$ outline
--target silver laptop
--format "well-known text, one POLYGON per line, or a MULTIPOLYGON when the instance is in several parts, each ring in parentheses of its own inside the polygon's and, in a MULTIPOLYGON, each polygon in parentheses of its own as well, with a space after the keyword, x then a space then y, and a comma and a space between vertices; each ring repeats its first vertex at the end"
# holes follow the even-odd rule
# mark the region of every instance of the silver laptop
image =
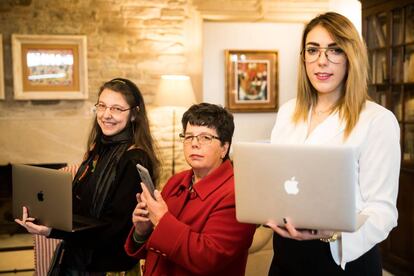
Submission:
POLYGON ((353 232, 362 224, 364 218, 357 216, 355 197, 357 170, 357 163, 353 148, 342 146, 288 145, 282 145, 254 143, 234 143, 233 150, 236 206, 236 217, 241 222, 256 223, 261 224, 271 220, 283 226, 283 218, 288 218, 297 229, 320 229, 353 232))
POLYGON ((12 164, 12 180, 13 190, 12 194, 13 206, 13 217, 22 219, 22 207, 25 206, 29 209, 29 216, 36 218, 36 223, 45 225, 54 228, 70 232, 73 232, 102 226, 106 224, 96 219, 73 215, 72 204, 72 178, 70 174, 57 170, 25 165, 12 164))

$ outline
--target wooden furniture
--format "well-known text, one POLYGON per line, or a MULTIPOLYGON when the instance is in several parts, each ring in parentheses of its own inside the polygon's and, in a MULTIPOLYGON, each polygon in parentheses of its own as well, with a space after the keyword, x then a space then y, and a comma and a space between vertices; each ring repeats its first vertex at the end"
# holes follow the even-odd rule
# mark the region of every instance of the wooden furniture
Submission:
POLYGON ((377 102, 389 109, 395 114, 400 124, 401 132, 402 161, 400 175, 399 193, 397 205, 399 213, 398 227, 393 230, 387 240, 382 243, 382 252, 384 268, 397 275, 414 275, 414 269, 414 132, 414 0, 387 1, 383 0, 361 0, 362 6, 362 15, 363 35, 368 47, 370 65, 371 69, 369 91, 370 96, 377 102))
POLYGON ((16 234, 12 235, 6 234, 0 234, 0 275, 14 275, 18 276, 29 275, 33 275, 35 268, 34 258, 33 243, 33 238, 31 234, 16 234))

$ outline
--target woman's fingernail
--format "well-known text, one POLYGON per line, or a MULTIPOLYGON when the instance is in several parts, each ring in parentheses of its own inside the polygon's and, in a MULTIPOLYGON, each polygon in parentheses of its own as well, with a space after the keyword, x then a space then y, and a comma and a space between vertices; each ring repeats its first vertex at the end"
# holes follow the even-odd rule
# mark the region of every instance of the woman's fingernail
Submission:
POLYGON ((283 218, 283 219, 284 224, 288 223, 287 222, 286 218, 283 218))

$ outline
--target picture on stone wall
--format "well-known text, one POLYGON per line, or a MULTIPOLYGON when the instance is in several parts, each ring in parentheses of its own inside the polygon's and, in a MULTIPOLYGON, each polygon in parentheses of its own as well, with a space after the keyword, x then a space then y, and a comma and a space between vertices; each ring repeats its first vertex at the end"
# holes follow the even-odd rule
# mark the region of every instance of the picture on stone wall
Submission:
POLYGON ((3 56, 3 51, 2 44, 3 46, 2 39, 2 34, 0 34, 0 99, 5 99, 5 95, 4 80, 4 73, 3 56))
POLYGON ((87 56, 86 36, 46 35, 19 35, 13 34, 12 39, 13 63, 14 98, 18 100, 42 100, 65 99, 70 100, 87 99, 88 95, 87 74, 87 56))
POLYGON ((230 111, 237 112, 276 112, 278 104, 278 55, 277 51, 254 50, 225 50, 226 92, 226 106, 230 111))

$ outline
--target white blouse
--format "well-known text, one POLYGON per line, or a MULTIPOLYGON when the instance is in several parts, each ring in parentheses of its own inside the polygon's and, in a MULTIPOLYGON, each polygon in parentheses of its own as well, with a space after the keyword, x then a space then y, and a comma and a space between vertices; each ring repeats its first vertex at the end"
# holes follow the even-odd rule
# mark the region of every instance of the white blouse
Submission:
POLYGON ((365 222, 355 233, 341 233, 342 238, 330 244, 331 254, 336 263, 344 269, 347 262, 355 260, 371 249, 375 245, 386 239, 389 233, 397 224, 398 212, 396 206, 401 157, 400 144, 400 131, 398 122, 392 112, 373 102, 367 101, 358 122, 349 136, 344 142, 343 137, 345 124, 340 122, 338 113, 333 113, 320 124, 307 136, 312 111, 309 112, 308 121, 295 124, 290 120, 295 108, 296 100, 294 99, 280 107, 271 136, 271 142, 279 144, 307 144, 348 145, 356 148, 358 165, 358 178, 356 200, 357 211, 369 217, 365 222))

